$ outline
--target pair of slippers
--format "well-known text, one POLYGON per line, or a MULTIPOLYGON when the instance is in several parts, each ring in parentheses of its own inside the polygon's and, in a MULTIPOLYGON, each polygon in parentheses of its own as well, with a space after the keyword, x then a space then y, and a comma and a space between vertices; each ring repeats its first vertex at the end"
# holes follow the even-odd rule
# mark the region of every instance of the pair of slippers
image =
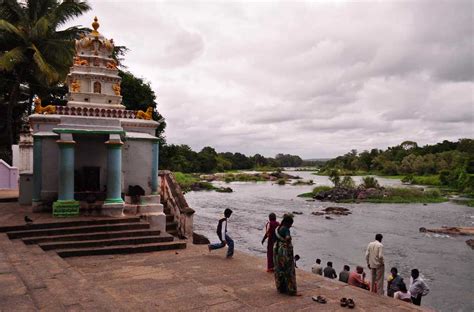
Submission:
POLYGON ((319 303, 324 304, 328 303, 327 302, 327 299, 321 296, 316 296, 318 297, 312 297, 312 300, 319 303))
POLYGON ((353 309, 355 307, 355 303, 353 299, 349 298, 350 299, 345 298, 342 298, 340 301, 340 305, 343 307, 347 307, 351 309, 353 309))

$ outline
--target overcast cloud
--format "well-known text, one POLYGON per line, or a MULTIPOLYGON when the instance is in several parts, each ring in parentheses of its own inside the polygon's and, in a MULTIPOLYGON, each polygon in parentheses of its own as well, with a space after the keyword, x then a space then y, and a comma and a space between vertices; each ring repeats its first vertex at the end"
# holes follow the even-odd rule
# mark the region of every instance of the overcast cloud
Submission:
POLYGON ((304 158, 331 157, 345 153, 351 149, 385 148, 409 139, 423 144, 474 136, 474 104, 473 1, 452 0, 448 1, 286 1, 235 2, 223 1, 101 1, 88 1, 94 9, 73 23, 89 26, 95 14, 99 19, 101 33, 130 49, 125 62, 131 72, 150 82, 158 97, 158 109, 167 121, 166 137, 169 143, 190 145, 195 151, 210 145, 220 152, 228 151, 273 156, 279 152, 297 154, 304 158))

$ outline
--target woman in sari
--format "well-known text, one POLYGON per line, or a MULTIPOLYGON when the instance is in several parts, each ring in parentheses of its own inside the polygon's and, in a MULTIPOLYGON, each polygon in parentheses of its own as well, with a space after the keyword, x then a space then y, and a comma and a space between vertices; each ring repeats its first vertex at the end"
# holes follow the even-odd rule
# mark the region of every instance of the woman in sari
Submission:
POLYGON ((275 231, 276 240, 274 246, 274 270, 276 286, 277 290, 281 293, 285 293, 291 295, 297 295, 295 264, 291 239, 290 229, 293 223, 293 215, 285 214, 280 226, 275 231))
POLYGON ((262 246, 267 238, 268 239, 267 246, 267 272, 274 272, 273 251, 275 240, 275 231, 278 226, 280 222, 276 221, 276 217, 275 213, 270 213, 269 216, 269 220, 266 225, 265 228, 266 229, 265 234, 262 240, 262 246))

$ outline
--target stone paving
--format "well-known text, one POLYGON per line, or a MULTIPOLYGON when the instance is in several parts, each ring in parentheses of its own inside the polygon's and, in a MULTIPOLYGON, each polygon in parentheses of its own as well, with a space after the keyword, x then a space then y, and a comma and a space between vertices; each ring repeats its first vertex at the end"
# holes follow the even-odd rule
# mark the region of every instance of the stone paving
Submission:
MULTIPOLYGON (((232 259, 225 259, 225 250, 219 250, 209 253, 206 246, 188 244, 188 248, 184 250, 125 255, 83 257, 62 259, 53 252, 45 252, 36 245, 25 245, 19 240, 9 240, 5 234, 0 234, 0 311, 207 311, 346 311, 339 304, 340 297, 353 298, 356 303, 355 311, 422 311, 418 307, 387 297, 383 297, 297 269, 297 283, 301 297, 291 297, 279 294, 275 289, 273 275, 265 272, 265 259, 251 256, 238 251, 232 259), (324 295, 328 300, 327 304, 320 304, 312 301, 311 296, 324 295)), ((24 215, 6 217, 9 213, 28 213, 28 208, 12 208, 0 203, 0 211, 7 212, 0 217, 0 226, 20 224, 24 215)), ((32 218, 43 222, 50 221, 47 215, 30 214, 32 218)))

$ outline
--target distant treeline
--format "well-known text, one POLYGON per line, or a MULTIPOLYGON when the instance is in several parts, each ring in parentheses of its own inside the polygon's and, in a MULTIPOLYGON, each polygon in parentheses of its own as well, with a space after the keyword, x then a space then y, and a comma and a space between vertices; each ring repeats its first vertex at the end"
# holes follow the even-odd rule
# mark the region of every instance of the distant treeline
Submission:
POLYGON ((345 175, 369 173, 388 175, 402 175, 407 176, 409 181, 411 176, 432 175, 437 175, 437 181, 442 185, 448 185, 460 189, 472 188, 474 181, 474 140, 470 139, 461 139, 456 142, 445 141, 432 145, 418 146, 416 142, 406 141, 396 146, 390 147, 385 150, 374 149, 358 153, 357 150, 353 150, 346 154, 328 161, 321 169, 320 173, 327 174, 334 170, 338 170, 340 174, 345 175))
POLYGON ((273 158, 268 158, 258 154, 251 156, 247 156, 241 153, 233 153, 229 152, 221 153, 217 153, 213 147, 204 147, 201 151, 197 152, 193 151, 188 145, 168 145, 166 144, 161 147, 160 154, 160 169, 190 173, 196 172, 203 173, 220 172, 232 170, 242 170, 287 167, 293 167, 310 166, 318 163, 318 161, 305 162, 299 156, 286 154, 278 154, 273 158))

